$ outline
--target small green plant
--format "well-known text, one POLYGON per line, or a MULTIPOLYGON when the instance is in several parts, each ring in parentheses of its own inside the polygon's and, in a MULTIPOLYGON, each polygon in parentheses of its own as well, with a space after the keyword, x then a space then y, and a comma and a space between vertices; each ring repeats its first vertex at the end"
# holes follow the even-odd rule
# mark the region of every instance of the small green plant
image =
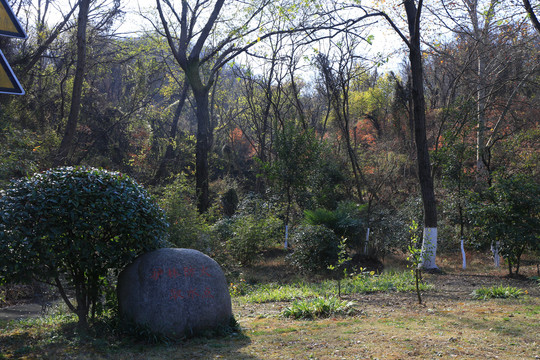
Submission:
POLYGON ((290 307, 288 307, 282 312, 282 316, 295 319, 306 319, 323 318, 338 315, 353 315, 357 313, 354 302, 350 301, 342 301, 341 299, 334 297, 320 297, 306 300, 295 300, 290 307))
POLYGON ((338 246, 339 250, 338 255, 338 262, 334 265, 330 265, 326 268, 335 273, 336 277, 338 292, 338 297, 341 298, 341 280, 348 277, 348 271, 346 265, 352 258, 348 256, 346 245, 347 239, 343 237, 338 246))
POLYGON ((521 258, 527 251, 539 252, 540 236, 538 230, 540 226, 540 185, 535 178, 521 174, 515 174, 510 176, 496 175, 493 180, 493 185, 481 193, 473 195, 470 200, 468 209, 473 226, 475 238, 479 246, 486 246, 495 240, 500 242, 499 252, 505 259, 508 266, 509 274, 519 274, 521 258))
POLYGON ((217 221, 212 227, 212 233, 219 241, 228 256, 241 265, 250 265, 260 260, 261 256, 265 249, 279 243, 280 238, 282 237, 283 223, 276 212, 276 207, 272 206, 272 202, 264 201, 256 195, 250 194, 241 201, 233 217, 225 217, 217 221))
POLYGON ((407 248, 408 252, 408 256, 407 259, 409 262, 408 268, 409 266, 415 277, 416 292, 417 294, 419 304, 422 304, 422 300, 419 285, 421 278, 421 270, 419 266, 422 260, 422 250, 418 246, 419 241, 418 230, 418 223, 413 220, 411 225, 409 226, 409 230, 411 241, 407 248))
POLYGON ((139 342, 152 345, 158 344, 162 344, 167 345, 172 343, 172 339, 158 332, 151 330, 148 326, 139 324, 129 321, 123 318, 120 327, 121 333, 130 337, 134 339, 139 342))
POLYGON ((241 296, 246 294, 249 288, 248 284, 246 283, 245 279, 241 278, 236 282, 231 282, 229 288, 229 292, 231 296, 241 296))
POLYGON ((7 290, 2 286, 0 286, 0 305, 4 305, 2 304, 7 303, 7 290))
POLYGON ((506 286, 499 285, 499 286, 486 287, 482 287, 473 291, 471 295, 473 299, 478 300, 486 300, 494 298, 499 298, 503 299, 510 298, 518 298, 527 293, 522 290, 514 287, 506 286))

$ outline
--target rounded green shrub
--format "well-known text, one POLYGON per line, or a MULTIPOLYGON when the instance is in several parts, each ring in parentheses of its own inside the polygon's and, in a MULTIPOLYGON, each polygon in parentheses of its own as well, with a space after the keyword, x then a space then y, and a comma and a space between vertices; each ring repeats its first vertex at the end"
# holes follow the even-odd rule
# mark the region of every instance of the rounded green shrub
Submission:
POLYGON ((291 255, 291 263, 303 271, 314 273, 326 270, 329 265, 333 265, 338 261, 339 245, 339 240, 333 231, 322 225, 305 225, 296 229, 291 239, 291 243, 294 249, 291 255))
POLYGON ((193 188, 182 173, 172 183, 157 190, 158 197, 160 198, 160 205, 164 211, 167 220, 169 224, 168 233, 168 240, 174 247, 195 249, 207 253, 211 253, 214 249, 214 243, 210 228, 203 216, 199 214, 193 200, 195 199, 193 188))
POLYGON ((250 215, 236 217, 231 227, 232 231, 232 235, 225 243, 227 250, 234 260, 243 265, 250 265, 260 260, 263 250, 275 242, 282 224, 280 220, 271 216, 264 218, 260 218, 250 215))
POLYGON ((61 294, 66 295, 62 279, 66 280, 73 288, 77 305, 72 304, 67 296, 63 297, 69 308, 78 315, 80 325, 85 326, 90 309, 95 309, 110 270, 119 270, 140 254, 161 247, 164 241, 167 225, 162 211, 151 199, 145 190, 133 180, 121 173, 86 167, 63 167, 36 174, 32 177, 15 181, 7 190, 0 192, 0 282, 27 280, 31 278, 55 282, 61 294))
POLYGON ((237 210, 232 217, 225 217, 215 223, 212 227, 213 232, 217 238, 222 244, 226 254, 235 262, 244 265, 251 265, 260 260, 262 255, 265 250, 278 244, 284 235, 284 229, 283 222, 278 216, 279 207, 270 201, 265 200, 254 194, 249 194, 240 202, 237 210))

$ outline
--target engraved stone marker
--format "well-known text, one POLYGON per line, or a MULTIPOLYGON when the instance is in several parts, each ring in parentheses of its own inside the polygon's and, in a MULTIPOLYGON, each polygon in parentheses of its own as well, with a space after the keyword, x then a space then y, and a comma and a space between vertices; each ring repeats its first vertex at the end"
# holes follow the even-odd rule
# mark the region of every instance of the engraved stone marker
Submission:
POLYGON ((142 325, 148 326, 151 330, 172 337, 179 337, 213 329, 221 325, 228 325, 232 315, 231 301, 225 277, 219 265, 211 258, 196 250, 188 249, 164 248, 142 255, 120 273, 117 289, 120 313, 128 319, 142 325))

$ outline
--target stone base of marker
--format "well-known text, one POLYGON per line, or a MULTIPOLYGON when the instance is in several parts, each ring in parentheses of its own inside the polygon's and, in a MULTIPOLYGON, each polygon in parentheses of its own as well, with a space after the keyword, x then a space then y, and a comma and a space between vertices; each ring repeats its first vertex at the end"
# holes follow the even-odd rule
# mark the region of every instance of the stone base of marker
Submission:
POLYGON ((224 274, 219 265, 211 258, 196 250, 186 249, 164 248, 142 255, 120 273, 117 289, 120 313, 125 319, 147 327, 151 330, 170 337, 180 337, 187 336, 229 325, 232 315, 231 301, 227 284, 224 274))

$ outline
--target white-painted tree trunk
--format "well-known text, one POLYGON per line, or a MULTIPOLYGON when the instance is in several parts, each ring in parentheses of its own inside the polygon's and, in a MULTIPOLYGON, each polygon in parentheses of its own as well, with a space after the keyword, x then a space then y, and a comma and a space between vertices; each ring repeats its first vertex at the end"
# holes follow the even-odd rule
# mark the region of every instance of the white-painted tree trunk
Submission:
POLYGON ((500 260, 499 249, 500 243, 499 241, 495 241, 497 242, 491 244, 491 250, 493 253, 494 259, 494 263, 495 267, 500 267, 500 260))
POLYGON ((427 270, 434 269, 438 269, 436 262, 437 238, 437 227, 433 228, 424 228, 423 234, 423 238, 421 254, 421 261, 418 267, 427 270))
POLYGON ((464 240, 465 239, 461 238, 461 243, 462 261, 462 268, 465 269, 466 269, 466 254, 464 248, 464 240))
POLYGON ((370 229, 371 228, 368 228, 366 233, 366 237, 364 249, 364 255, 368 256, 369 246, 370 229))

